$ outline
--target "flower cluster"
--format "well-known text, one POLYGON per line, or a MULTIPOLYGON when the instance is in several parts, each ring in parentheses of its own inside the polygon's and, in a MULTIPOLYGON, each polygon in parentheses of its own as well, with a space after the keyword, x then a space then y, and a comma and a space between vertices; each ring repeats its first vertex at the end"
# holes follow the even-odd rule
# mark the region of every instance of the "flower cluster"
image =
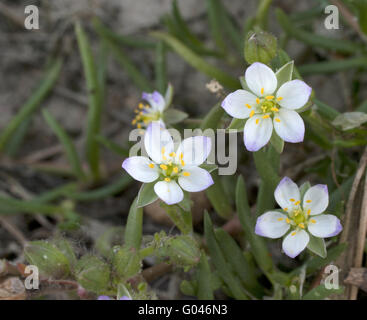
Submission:
POLYGON ((181 202, 184 197, 183 190, 190 192, 198 192, 204 190, 214 183, 208 171, 200 167, 208 156, 211 150, 211 138, 204 136, 197 136, 188 138, 182 141, 176 150, 170 133, 157 122, 152 122, 148 127, 144 136, 144 146, 149 157, 139 156, 128 157, 121 166, 136 180, 146 183, 151 183, 157 181, 154 186, 154 190, 157 196, 167 204, 172 205, 181 202))
POLYGON ((247 68, 245 75, 245 79, 248 90, 237 90, 229 94, 222 102, 222 106, 228 114, 235 118, 242 119, 248 119, 244 127, 244 143, 248 151, 257 151, 268 143, 273 133, 273 127, 280 138, 287 142, 295 143, 303 141, 305 129, 303 120, 295 110, 302 108, 308 101, 312 90, 307 84, 300 80, 293 80, 285 82, 279 88, 276 75, 269 67, 261 63, 257 62, 247 68))
POLYGON ((288 177, 284 177, 279 184, 274 193, 275 198, 282 211, 270 211, 265 213, 258 218, 255 229, 255 233, 261 236, 272 238, 279 238, 287 234, 283 241, 282 246, 284 251, 289 257, 294 258, 304 250, 310 241, 310 234, 315 237, 320 238, 328 238, 339 234, 342 229, 340 221, 336 216, 328 214, 323 214, 327 207, 329 200, 327 185, 316 185, 308 189, 305 193, 302 199, 298 186, 288 177))

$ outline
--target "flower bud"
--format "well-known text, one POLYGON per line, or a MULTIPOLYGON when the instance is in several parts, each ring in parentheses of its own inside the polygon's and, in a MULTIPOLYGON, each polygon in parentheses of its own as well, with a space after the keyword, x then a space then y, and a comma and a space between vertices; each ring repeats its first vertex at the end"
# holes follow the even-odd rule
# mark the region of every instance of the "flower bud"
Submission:
POLYGON ((164 241, 162 247, 158 249, 160 255, 169 257, 172 262, 185 268, 190 268, 198 263, 200 259, 200 251, 196 242, 191 236, 184 235, 182 236, 178 236, 173 238, 169 238, 164 241))
POLYGON ((55 245, 50 243, 46 241, 33 241, 26 246, 24 250, 25 257, 29 264, 37 266, 41 273, 56 278, 61 278, 69 274, 70 270, 70 264, 68 259, 55 245))
POLYGON ((276 38, 272 35, 266 32, 262 31, 250 31, 247 35, 245 42, 244 51, 245 60, 250 64, 255 62, 259 62, 267 64, 276 56, 277 52, 277 42, 276 38))
POLYGON ((118 275, 118 276, 122 278, 127 279, 135 275, 140 271, 141 267, 141 261, 140 257, 138 253, 134 248, 130 248, 115 246, 113 249, 113 255, 112 262, 114 269, 118 275))
POLYGON ((93 256, 86 255, 81 258, 77 263, 75 267, 75 275, 78 282, 82 287, 97 294, 106 290, 110 283, 110 272, 109 267, 104 261, 97 257, 93 256))

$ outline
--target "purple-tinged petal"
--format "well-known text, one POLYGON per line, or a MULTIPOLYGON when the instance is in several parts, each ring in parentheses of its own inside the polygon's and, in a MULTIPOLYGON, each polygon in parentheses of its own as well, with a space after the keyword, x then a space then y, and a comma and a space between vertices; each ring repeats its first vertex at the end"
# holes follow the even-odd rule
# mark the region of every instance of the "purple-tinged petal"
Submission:
POLYGON ((277 87, 277 79, 273 70, 264 64, 256 62, 247 68, 245 73, 245 77, 246 83, 249 88, 253 93, 259 97, 263 96, 272 95, 275 91, 277 87))
POLYGON ((310 218, 309 220, 308 229, 311 234, 317 237, 322 238, 327 238, 335 236, 341 232, 342 228, 340 221, 336 216, 327 214, 322 214, 310 218))
POLYGON ((306 248, 309 241, 309 236, 307 232, 303 230, 299 230, 291 232, 284 238, 282 245, 282 247, 286 255, 292 258, 294 258, 297 256, 306 248))
POLYGON ((307 190, 304 196, 303 201, 303 209, 311 215, 316 215, 320 214, 324 212, 328 206, 329 202, 329 198, 327 185, 318 184, 318 185, 313 186, 307 190))
POLYGON ((276 95, 279 105, 285 108, 294 110, 298 109, 302 107, 306 104, 309 99, 310 95, 313 89, 304 82, 300 80, 292 80, 283 84, 278 90, 276 95))
POLYGON ((214 183, 212 178, 209 172, 199 167, 195 166, 188 166, 184 167, 182 175, 178 178, 178 182, 182 189, 189 192, 198 192, 206 189, 214 183))
POLYGON ((275 114, 273 124, 276 132, 280 138, 287 142, 294 143, 298 143, 304 141, 305 128, 303 120, 299 114, 295 111, 286 109, 285 108, 281 108, 278 113, 275 114))
POLYGON ((295 183, 288 177, 284 177, 280 182, 275 190, 274 195, 276 201, 281 208, 286 211, 291 211, 294 207, 298 206, 295 204, 299 203, 300 199, 300 192, 298 187, 296 183, 295 183))
POLYGON ((237 90, 229 94, 223 101, 221 105, 226 112, 231 116, 235 118, 242 119, 248 118, 251 112, 256 105, 256 96, 249 92, 245 90, 237 90))
POLYGON ((154 186, 154 190, 158 197, 166 203, 166 204, 171 205, 181 202, 183 200, 184 196, 183 192, 179 185, 174 181, 171 180, 170 182, 162 181, 157 182, 154 186))
POLYGON ((260 115, 255 115, 246 121, 244 129, 244 143, 247 150, 253 152, 257 151, 267 144, 271 137, 273 128, 272 121, 270 118, 263 119, 260 115))
POLYGON ((275 211, 272 211, 265 213, 259 217, 258 217, 255 228, 255 233, 258 235, 274 239, 281 237, 289 230, 290 226, 286 221, 287 216, 279 212, 275 211))
POLYGON ((197 166, 201 165, 207 158, 210 153, 212 145, 211 142, 211 138, 206 136, 194 136, 196 137, 191 137, 184 139, 178 148, 176 152, 176 163, 180 163, 182 159, 186 165, 190 165, 197 166))
POLYGON ((134 156, 132 157, 126 158, 122 164, 122 168, 123 168, 136 180, 146 183, 152 182, 156 180, 159 176, 158 171, 158 166, 147 158, 140 156, 134 156))
POLYGON ((97 300, 111 300, 111 298, 110 297, 105 295, 102 295, 98 297, 97 300))
POLYGON ((144 138, 144 146, 147 153, 151 159, 157 163, 162 163, 163 159, 168 158, 168 156, 174 149, 174 144, 171 136, 168 130, 161 126, 159 122, 151 122, 148 127, 145 133, 144 138))
POLYGON ((151 106, 154 110, 162 112, 164 110, 165 106, 165 100, 163 96, 157 91, 152 92, 154 93, 149 93, 143 92, 142 97, 142 99, 146 100, 151 106))

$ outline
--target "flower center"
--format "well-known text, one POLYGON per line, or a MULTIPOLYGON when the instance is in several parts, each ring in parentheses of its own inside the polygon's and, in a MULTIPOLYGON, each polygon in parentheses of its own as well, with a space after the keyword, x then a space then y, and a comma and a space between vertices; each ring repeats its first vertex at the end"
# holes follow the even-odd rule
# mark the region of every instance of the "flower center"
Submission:
MULTIPOLYGON (((294 208, 290 211, 289 212, 287 208, 283 209, 287 212, 288 216, 286 219, 286 221, 295 231, 306 228, 308 224, 313 223, 311 224, 316 223, 316 220, 310 218, 311 209, 305 210, 300 206, 300 201, 295 201, 295 199, 291 198, 290 201, 294 203, 294 208)), ((296 233, 297 232, 293 232, 290 234, 295 235, 296 233)))
MULTIPOLYGON (((281 122, 280 118, 275 115, 279 112, 280 107, 277 103, 283 99, 282 97, 275 98, 275 96, 270 95, 262 98, 257 98, 256 100, 256 104, 255 108, 251 111, 249 115, 251 119, 255 114, 262 114, 262 119, 266 119, 272 117, 277 122, 281 122)), ((257 119, 256 120, 256 124, 260 124, 260 118, 259 118, 257 119)), ((250 109, 252 108, 251 106, 246 104, 246 107, 250 109)))
POLYGON ((132 121, 132 124, 138 126, 136 127, 140 129, 140 128, 148 126, 149 123, 153 121, 159 120, 161 117, 161 115, 159 111, 153 111, 153 109, 148 105, 144 105, 143 103, 139 103, 138 107, 133 111, 137 114, 135 117, 132 121))

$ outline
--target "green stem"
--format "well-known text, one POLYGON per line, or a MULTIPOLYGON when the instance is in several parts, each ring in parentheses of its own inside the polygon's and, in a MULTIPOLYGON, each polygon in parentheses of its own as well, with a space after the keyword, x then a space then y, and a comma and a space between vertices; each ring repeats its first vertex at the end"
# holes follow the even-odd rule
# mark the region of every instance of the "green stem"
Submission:
POLYGON ((161 205, 165 210, 167 214, 174 223, 178 229, 183 233, 181 234, 188 234, 192 233, 192 216, 191 212, 187 211, 185 211, 177 205, 168 205, 162 202, 161 205))

